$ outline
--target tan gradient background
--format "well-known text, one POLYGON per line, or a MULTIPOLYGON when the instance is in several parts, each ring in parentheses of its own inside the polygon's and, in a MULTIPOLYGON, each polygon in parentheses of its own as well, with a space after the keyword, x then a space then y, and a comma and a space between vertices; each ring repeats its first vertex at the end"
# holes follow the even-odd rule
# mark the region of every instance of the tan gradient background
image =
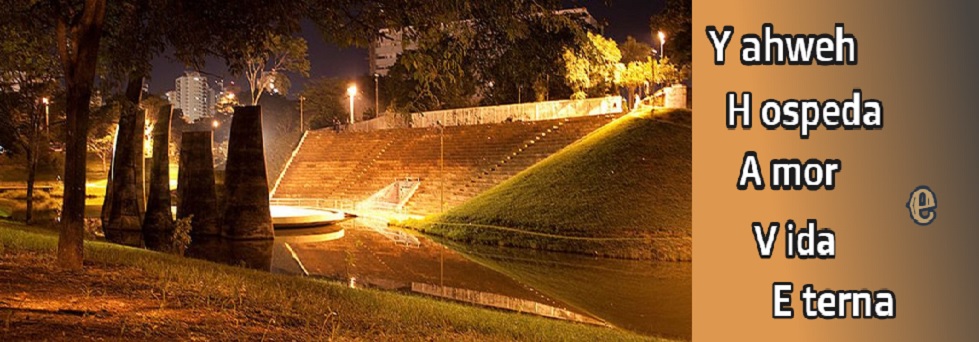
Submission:
POLYGON ((694 0, 694 86, 693 196, 694 204, 693 323, 694 340, 810 340, 937 341, 978 339, 979 273, 979 187, 974 177, 979 176, 979 112, 973 104, 979 97, 975 25, 979 15, 976 5, 945 1, 927 2, 897 1, 889 2, 815 1, 807 2, 694 0), (739 63, 740 37, 747 33, 761 33, 761 24, 771 21, 777 33, 832 33, 835 22, 842 22, 859 41, 859 66, 744 66, 739 63), (760 123, 756 110, 764 99, 850 99, 853 88, 861 88, 865 99, 879 99, 884 105, 884 129, 879 131, 813 131, 809 140, 800 140, 798 131, 767 131, 760 123), (806 320, 797 291, 809 282, 818 290, 890 289, 896 293, 897 319, 806 320), (784 258, 784 230, 780 232, 772 260, 759 259, 749 223, 793 220, 803 224, 808 217, 818 219, 820 228, 833 228, 837 238, 836 260, 788 260, 784 258), (843 165, 835 191, 769 191, 768 162, 777 158, 840 158, 843 165), (919 185, 929 185, 937 194, 939 204, 937 221, 926 228, 913 224, 904 206, 912 190, 919 185), (725 92, 753 92, 754 129, 748 131, 725 128, 725 92), (766 181, 765 191, 738 191, 735 186, 744 151, 756 150, 766 181), (772 320, 772 282, 789 280, 796 285, 792 296, 796 319, 772 320), (736 27, 724 66, 713 65, 713 51, 704 30, 709 25, 736 27))

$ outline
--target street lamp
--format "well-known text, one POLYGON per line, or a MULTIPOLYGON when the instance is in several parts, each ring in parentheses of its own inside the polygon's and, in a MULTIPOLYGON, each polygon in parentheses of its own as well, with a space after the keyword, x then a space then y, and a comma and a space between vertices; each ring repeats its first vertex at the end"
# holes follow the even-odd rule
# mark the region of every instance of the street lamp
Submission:
POLYGON ((48 97, 44 97, 43 99, 42 97, 42 103, 44 104, 45 108, 45 132, 48 136, 49 134, 49 107, 50 101, 48 97))
POLYGON ((304 132, 304 103, 305 97, 301 95, 299 96, 300 104, 300 132, 304 132))
POLYGON ((445 205, 444 196, 444 134, 444 130, 445 126, 440 122, 442 121, 437 121, 437 125, 439 129, 440 146, 439 165, 439 183, 440 188, 439 192, 440 200, 440 213, 444 213, 444 203, 445 205))
MULTIPOLYGON (((444 125, 440 120, 435 123, 439 129, 440 148, 439 161, 439 181, 440 213, 444 213, 444 203, 445 205, 444 194, 445 185, 444 178, 444 125)), ((440 264, 440 272, 439 287, 442 294, 445 295, 444 278, 444 248, 439 248, 440 264)))
POLYGON ((658 31, 658 37, 660 41, 661 45, 660 52, 660 58, 662 58, 665 51, 664 48, 665 37, 666 38, 664 31, 658 31))
POLYGON ((347 95, 349 96, 350 108, 350 119, 349 123, 352 124, 354 123, 354 98, 357 93, 357 88, 355 84, 351 84, 347 89, 347 95))
POLYGON ((379 75, 375 73, 374 75, 375 87, 375 117, 379 117, 380 115, 379 100, 379 94, 378 79, 379 75))

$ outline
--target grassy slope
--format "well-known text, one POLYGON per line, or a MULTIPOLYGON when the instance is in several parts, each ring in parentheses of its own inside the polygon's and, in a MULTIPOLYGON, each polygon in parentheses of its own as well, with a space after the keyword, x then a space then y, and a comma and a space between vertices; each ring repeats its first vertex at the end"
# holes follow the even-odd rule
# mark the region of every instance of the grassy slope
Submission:
POLYGON ((508 245, 627 258, 669 260, 691 260, 691 146, 690 112, 686 110, 653 110, 647 108, 624 116, 506 181, 442 215, 426 218, 423 222, 410 224, 425 232, 461 241, 508 245))
MULTIPOLYGON (((648 338, 617 330, 568 323, 554 320, 476 308, 419 297, 370 290, 350 289, 334 283, 243 269, 99 242, 86 242, 86 261, 102 265, 115 265, 136 267, 170 291, 181 291, 203 298, 200 310, 229 310, 220 303, 237 302, 236 311, 274 313, 275 321, 295 330, 322 325, 323 318, 335 315, 339 321, 339 335, 346 338, 412 340, 420 339, 528 340, 644 340, 648 338)), ((0 220, 0 254, 15 251, 53 253, 57 242, 54 234, 0 220)))

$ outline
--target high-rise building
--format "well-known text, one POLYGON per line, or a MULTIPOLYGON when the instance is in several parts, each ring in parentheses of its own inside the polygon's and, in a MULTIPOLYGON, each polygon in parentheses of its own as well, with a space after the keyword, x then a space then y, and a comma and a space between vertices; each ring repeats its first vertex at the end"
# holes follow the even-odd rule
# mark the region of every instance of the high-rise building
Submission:
POLYGON ((216 110, 216 95, 214 89, 209 86, 207 77, 202 75, 198 72, 191 71, 187 71, 184 76, 177 78, 175 84, 175 90, 167 93, 167 98, 174 107, 182 111, 185 120, 192 122, 206 117, 210 117, 214 115, 216 110))

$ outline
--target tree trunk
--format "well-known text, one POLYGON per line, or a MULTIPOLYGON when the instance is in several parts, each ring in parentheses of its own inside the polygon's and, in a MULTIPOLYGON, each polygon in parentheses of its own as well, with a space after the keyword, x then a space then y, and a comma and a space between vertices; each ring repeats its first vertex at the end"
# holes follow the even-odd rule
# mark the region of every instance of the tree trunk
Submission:
POLYGON ((625 112, 630 112, 632 108, 636 107, 635 98, 635 88, 631 86, 626 86, 627 93, 626 103, 630 104, 629 105, 629 108, 625 109, 625 112))
POLYGON ((29 143, 30 147, 27 149, 28 173, 27 185, 26 206, 25 225, 31 225, 33 218, 33 204, 34 186, 36 177, 37 163, 37 153, 36 149, 37 143, 37 135, 35 132, 34 136, 29 143))
POLYGON ((170 251, 173 244, 173 237, 174 225, 171 210, 171 193, 169 185, 169 155, 168 151, 171 114, 171 105, 166 105, 159 110, 153 132, 153 154, 151 166, 150 185, 147 208, 143 225, 143 234, 147 248, 160 251, 170 251))
POLYGON ((57 30, 59 38, 69 38, 65 40, 59 39, 59 48, 65 75, 67 115, 66 122, 66 148, 62 224, 59 234, 58 250, 57 257, 59 266, 69 269, 81 269, 83 260, 84 220, 86 186, 86 156, 91 94, 95 75, 99 48, 106 9, 106 0, 86 0, 79 19, 69 26, 67 18, 62 17, 57 30))
POLYGON ((120 116, 115 154, 112 168, 111 193, 105 199, 109 201, 107 221, 103 224, 107 240, 111 242, 138 247, 143 245, 143 237, 141 225, 143 220, 143 213, 142 206, 143 200, 141 179, 143 156, 144 115, 138 105, 141 94, 142 77, 132 76, 127 84, 126 97, 120 116))

